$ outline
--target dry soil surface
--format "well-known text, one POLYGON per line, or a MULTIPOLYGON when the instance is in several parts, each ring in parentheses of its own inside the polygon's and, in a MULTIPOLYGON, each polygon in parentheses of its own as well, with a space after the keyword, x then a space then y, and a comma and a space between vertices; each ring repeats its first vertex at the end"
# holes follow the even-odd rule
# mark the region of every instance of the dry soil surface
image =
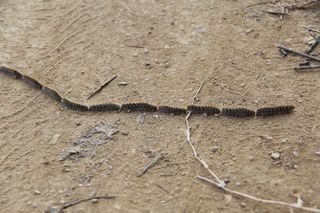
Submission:
MULTIPOLYGON (((239 0, 134 0, 130 1, 46 0, 0 0, 0 57, 1 65, 16 69, 37 79, 46 85, 55 89, 70 100, 86 104, 105 103, 146 102, 184 107, 190 103, 202 79, 204 83, 196 103, 200 105, 211 105, 219 107, 244 107, 255 109, 260 107, 292 104, 297 108, 292 115, 262 119, 235 119, 219 117, 191 116, 190 121, 194 146, 212 169, 223 179, 229 181, 228 188, 263 198, 292 202, 300 195, 306 207, 320 207, 320 131, 320 72, 297 73, 292 68, 304 60, 295 56, 281 57, 276 47, 279 43, 303 52, 307 47, 308 36, 305 26, 319 27, 319 9, 293 10, 287 18, 265 14, 263 10, 280 10, 279 3, 265 2, 254 0, 243 1, 239 0), (113 75, 118 75, 117 79, 90 100, 85 100, 88 95, 113 75), (124 81, 128 85, 118 85, 124 81)), ((197 174, 210 178, 207 171, 194 159, 192 151, 186 143, 186 137, 184 117, 147 113, 142 124, 138 113, 80 113, 65 109, 41 93, 14 79, 1 75, 0 114, 0 212, 39 212, 94 195, 115 195, 115 199, 84 202, 66 209, 66 212, 290 212, 286 207, 264 204, 227 194, 196 178, 197 174), (102 138, 100 133, 87 137, 96 125, 103 129, 108 125, 119 131, 110 138, 102 138), (166 153, 165 157, 140 177, 136 176, 161 153, 166 153)), ((282 5, 294 4, 294 1, 281 1, 282 5)))

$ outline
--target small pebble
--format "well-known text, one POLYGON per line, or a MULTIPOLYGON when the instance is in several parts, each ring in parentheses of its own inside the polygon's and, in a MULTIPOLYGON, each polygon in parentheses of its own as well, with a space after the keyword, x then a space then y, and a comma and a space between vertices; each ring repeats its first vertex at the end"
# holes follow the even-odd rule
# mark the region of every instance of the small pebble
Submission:
POLYGON ((320 156, 320 151, 318 151, 314 153, 317 155, 320 156))
POLYGON ((121 131, 121 134, 126 136, 130 134, 129 133, 128 131, 121 131))
POLYGON ((280 153, 278 152, 273 152, 272 154, 271 152, 271 157, 273 160, 277 160, 280 159, 280 153))
POLYGON ((118 85, 121 86, 125 86, 129 84, 126 82, 119 82, 118 85))
POLYGON ((92 199, 91 202, 94 203, 98 203, 98 199, 92 199))
POLYGON ((38 190, 34 190, 34 194, 36 195, 40 195, 42 193, 38 190))

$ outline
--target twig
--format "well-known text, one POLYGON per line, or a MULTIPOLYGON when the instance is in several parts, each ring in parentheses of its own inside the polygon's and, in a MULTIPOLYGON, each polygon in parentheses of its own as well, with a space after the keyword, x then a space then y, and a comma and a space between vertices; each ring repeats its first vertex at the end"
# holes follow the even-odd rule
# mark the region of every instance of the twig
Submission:
POLYGON ((264 199, 259 198, 248 194, 243 193, 233 190, 229 189, 225 187, 220 187, 216 182, 209 179, 205 177, 199 176, 196 177, 199 179, 205 181, 212 184, 222 190, 231 194, 233 194, 250 199, 255 201, 269 204, 280 205, 289 207, 303 210, 311 212, 315 212, 319 213, 320 211, 320 209, 305 207, 304 208, 302 200, 299 196, 296 203, 290 203, 279 201, 264 199))
MULTIPOLYGON (((218 177, 209 167, 205 160, 200 157, 196 150, 191 141, 191 134, 189 120, 188 120, 191 114, 191 112, 189 112, 186 117, 185 119, 186 127, 186 136, 187 136, 186 140, 187 142, 190 146, 193 152, 195 159, 209 172, 211 176, 215 178, 215 180, 211 180, 207 178, 201 176, 197 176, 198 179, 209 182, 218 188, 226 192, 259 202, 270 204, 279 205, 285 206, 293 208, 305 210, 305 211, 316 212, 320 213, 320 209, 305 207, 304 208, 302 198, 298 197, 297 203, 286 203, 286 202, 270 200, 258 198, 254 196, 233 190, 226 188, 226 186, 225 182, 218 177)), ((197 90, 196 94, 193 98, 193 100, 196 98, 202 88, 203 82, 202 82, 199 89, 197 90)))
POLYGON ((141 173, 136 176, 139 177, 140 177, 145 173, 151 168, 159 161, 164 158, 164 154, 160 154, 157 158, 145 167, 141 173))
POLYGON ((160 185, 156 183, 155 184, 155 185, 165 192, 169 194, 170 192, 160 185))
POLYGON ((144 48, 144 46, 140 45, 127 45, 127 47, 136 48, 144 48))
POLYGON ((320 34, 320 31, 317 30, 311 27, 303 27, 306 29, 311 32, 315 32, 320 34))
POLYGON ((272 15, 288 16, 289 16, 289 14, 284 12, 272 11, 264 10, 264 12, 272 15))
POLYGON ((87 101, 88 100, 92 97, 98 93, 105 87, 111 83, 111 82, 117 78, 117 75, 114 75, 113 77, 102 85, 96 90, 87 97, 87 101))
POLYGON ((277 48, 279 48, 279 49, 284 51, 288 53, 292 53, 303 57, 307 58, 311 60, 318 61, 320 62, 320 58, 315 57, 308 54, 303 53, 299 52, 296 51, 282 46, 278 46, 277 48))
POLYGON ((99 199, 113 199, 117 197, 115 196, 94 196, 92 197, 91 197, 75 201, 68 203, 61 207, 61 210, 66 209, 72 206, 79 204, 79 203, 88 201, 96 199, 98 200, 99 199))
POLYGON ((315 69, 319 69, 320 67, 320 65, 311 65, 307 66, 298 66, 293 68, 297 71, 304 70, 315 69))

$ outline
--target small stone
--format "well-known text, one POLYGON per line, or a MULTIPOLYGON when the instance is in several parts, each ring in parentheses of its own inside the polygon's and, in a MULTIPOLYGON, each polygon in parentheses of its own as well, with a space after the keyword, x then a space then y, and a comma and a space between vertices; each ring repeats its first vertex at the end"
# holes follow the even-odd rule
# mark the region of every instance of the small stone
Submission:
POLYGON ((254 157, 253 156, 249 156, 249 161, 253 161, 254 159, 254 157))
POLYGON ((242 202, 241 201, 240 205, 242 208, 246 208, 246 203, 242 202))
POLYGON ((284 143, 288 142, 288 138, 285 138, 280 141, 283 143, 284 143))
POLYGON ((91 202, 94 203, 98 203, 98 199, 92 199, 91 202))
POLYGON ((121 86, 125 86, 129 84, 126 82, 119 82, 118 85, 121 86))
POLYGON ((128 131, 121 131, 121 134, 126 136, 130 134, 129 133, 128 131))
POLYGON ((40 195, 42 193, 38 190, 34 190, 34 194, 36 195, 40 195))
POLYGON ((279 160, 280 158, 280 153, 278 152, 275 152, 271 153, 271 158, 274 160, 279 160))
POLYGON ((218 145, 214 145, 211 150, 211 152, 213 152, 214 153, 218 151, 219 147, 218 145))
POLYGON ((318 151, 314 153, 317 155, 320 156, 320 151, 318 151))

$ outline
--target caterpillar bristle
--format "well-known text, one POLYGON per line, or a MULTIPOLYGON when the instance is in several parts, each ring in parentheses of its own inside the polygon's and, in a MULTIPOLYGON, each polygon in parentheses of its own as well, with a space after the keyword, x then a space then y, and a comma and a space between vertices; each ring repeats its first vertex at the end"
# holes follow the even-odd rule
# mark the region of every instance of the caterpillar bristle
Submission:
POLYGON ((219 109, 215 107, 207 106, 202 106, 191 105, 187 106, 187 111, 190 111, 195 114, 204 114, 211 115, 218 114, 220 113, 220 109, 219 109))
POLYGON ((42 88, 43 93, 44 93, 54 100, 60 102, 61 102, 61 98, 62 99, 60 95, 54 90, 44 86, 42 88))
POLYGON ((13 78, 16 79, 20 79, 22 78, 22 74, 21 74, 17 71, 6 67, 0 66, 0 73, 2 73, 8 75, 13 78))
POLYGON ((234 117, 253 117, 255 115, 255 111, 250 110, 245 108, 223 108, 221 114, 225 116, 234 117))
POLYGON ((36 89, 40 89, 41 90, 43 86, 42 85, 41 83, 40 83, 36 80, 31 77, 24 75, 22 75, 22 80, 32 87, 36 89))
POLYGON ((101 112, 114 111, 118 111, 120 110, 120 106, 115 104, 97 104, 99 105, 95 105, 89 106, 89 111, 96 112, 101 112))
POLYGON ((289 114, 293 112, 294 108, 294 106, 290 105, 286 106, 270 107, 261 108, 257 109, 256 116, 269 116, 278 115, 289 114))
POLYGON ((90 109, 87 106, 72 102, 68 100, 63 98, 61 101, 62 105, 67 108, 70 109, 77 111, 81 111, 82 112, 87 111, 90 109))
POLYGON ((153 112, 157 111, 157 107, 153 105, 146 103, 127 103, 129 104, 124 104, 121 106, 121 110, 123 111, 130 112, 153 112))
POLYGON ((181 108, 177 108, 166 106, 159 106, 159 110, 158 110, 160 113, 171 114, 177 115, 186 114, 186 109, 181 108))

